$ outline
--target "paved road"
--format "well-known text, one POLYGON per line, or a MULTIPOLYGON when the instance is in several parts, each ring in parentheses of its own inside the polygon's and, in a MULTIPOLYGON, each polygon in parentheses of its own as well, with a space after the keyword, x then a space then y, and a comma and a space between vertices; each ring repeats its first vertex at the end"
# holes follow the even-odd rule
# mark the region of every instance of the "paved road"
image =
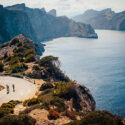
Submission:
POLYGON ((0 92, 0 105, 3 103, 7 102, 11 100, 20 100, 18 101, 24 100, 30 98, 31 98, 35 95, 36 91, 36 86, 32 83, 26 80, 19 78, 12 77, 6 76, 0 76, 0 84, 4 86, 5 86, 5 89, 1 91, 0 92), (8 93, 7 95, 6 86, 7 85, 9 85, 10 91, 9 95, 8 93), (13 83, 15 86, 15 92, 13 92, 12 85, 13 83))

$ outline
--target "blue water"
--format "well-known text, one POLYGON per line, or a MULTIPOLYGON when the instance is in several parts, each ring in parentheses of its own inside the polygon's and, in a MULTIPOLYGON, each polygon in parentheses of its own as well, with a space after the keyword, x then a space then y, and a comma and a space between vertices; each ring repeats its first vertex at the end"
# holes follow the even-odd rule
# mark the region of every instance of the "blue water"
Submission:
POLYGON ((99 39, 90 39, 71 37, 66 37, 55 39, 51 41, 45 43, 46 45, 44 55, 51 55, 58 56, 60 61, 61 61, 61 69, 73 80, 77 80, 79 84, 80 83, 85 85, 85 86, 89 88, 94 97, 96 101, 96 108, 99 109, 104 110, 108 110, 115 114, 117 114, 119 109, 121 116, 125 117, 125 32, 116 31, 104 30, 96 30, 97 34, 98 32, 99 39))

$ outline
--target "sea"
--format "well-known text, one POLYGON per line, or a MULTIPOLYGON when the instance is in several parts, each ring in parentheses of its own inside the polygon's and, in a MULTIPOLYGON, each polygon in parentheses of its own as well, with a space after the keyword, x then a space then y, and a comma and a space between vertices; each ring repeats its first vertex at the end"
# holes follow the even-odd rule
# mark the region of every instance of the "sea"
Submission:
POLYGON ((96 109, 99 110, 107 110, 113 113, 118 115, 119 114, 123 117, 125 117, 125 32, 123 31, 101 30, 96 30, 96 34, 97 33, 99 38, 97 39, 92 39, 73 37, 63 37, 51 40, 43 43, 47 46, 45 46, 45 51, 42 56, 52 55, 58 57, 61 63, 61 68, 65 74, 67 74, 72 80, 76 80, 78 83, 83 84, 90 90, 96 102, 96 109))

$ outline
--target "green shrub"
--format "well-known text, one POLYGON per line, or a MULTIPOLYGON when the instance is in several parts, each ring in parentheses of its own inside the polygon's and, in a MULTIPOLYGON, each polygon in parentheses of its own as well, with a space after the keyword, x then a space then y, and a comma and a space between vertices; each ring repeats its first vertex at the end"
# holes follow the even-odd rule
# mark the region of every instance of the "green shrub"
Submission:
POLYGON ((19 39, 18 38, 14 38, 10 43, 9 46, 16 45, 18 42, 19 44, 19 39))
POLYGON ((43 57, 39 62, 40 67, 41 66, 45 66, 52 65, 53 60, 54 61, 58 61, 58 57, 49 56, 45 56, 47 57, 43 57))
POLYGON ((36 120, 29 116, 24 114, 19 115, 18 116, 16 115, 11 115, 0 118, 0 125, 35 125, 36 120))
POLYGON ((10 73, 16 73, 25 71, 25 70, 29 68, 24 64, 22 63, 18 64, 20 63, 16 64, 15 64, 10 67, 10 73))
POLYGON ((38 97, 42 102, 42 103, 46 103, 50 104, 50 103, 54 98, 54 92, 52 91, 54 91, 53 87, 52 89, 48 89, 42 92, 38 97))
POLYGON ((24 54, 20 52, 18 53, 13 53, 16 55, 13 55, 19 58, 23 58, 24 56, 24 54))
POLYGON ((51 106, 52 105, 55 105, 57 107, 56 110, 56 111, 60 112, 64 112, 65 110, 65 105, 64 100, 58 97, 59 96, 54 96, 53 100, 50 101, 51 106))
POLYGON ((26 58, 29 54, 30 55, 33 54, 34 56, 34 50, 32 49, 27 49, 29 50, 25 50, 24 54, 26 58))
POLYGON ((14 101, 12 100, 7 103, 3 103, 0 108, 0 109, 3 108, 14 108, 17 104, 21 103, 18 101, 14 101))
POLYGON ((20 104, 18 103, 22 103, 20 101, 16 100, 12 100, 8 102, 15 104, 14 105, 20 104))
POLYGON ((23 78, 25 74, 26 73, 20 72, 16 73, 10 74, 12 77, 23 78))
POLYGON ((39 71, 40 69, 40 67, 38 65, 34 65, 32 69, 36 71, 39 71))
POLYGON ((5 116, 14 112, 15 111, 11 108, 0 108, 0 118, 4 117, 5 116))
POLYGON ((37 104, 33 105, 25 109, 24 111, 20 112, 20 114, 27 114, 31 112, 32 110, 36 109, 40 109, 40 104, 37 104))
POLYGON ((31 43, 27 38, 23 43, 23 47, 26 49, 33 49, 31 48, 35 49, 33 48, 33 44, 31 44, 31 43))
POLYGON ((11 59, 10 55, 8 58, 8 55, 5 59, 6 62, 9 62, 11 59))
POLYGON ((60 81, 62 82, 57 82, 55 86, 55 89, 54 94, 58 96, 62 96, 60 97, 67 95, 65 94, 69 93, 69 90, 74 83, 75 85, 75 83, 71 81, 67 83, 68 82, 64 82, 60 81))
POLYGON ((58 115, 60 114, 53 109, 51 107, 49 111, 48 117, 51 121, 52 119, 57 120, 55 119, 59 118, 60 115, 58 115))
POLYGON ((11 101, 7 103, 3 103, 0 108, 0 118, 8 114, 13 113, 14 107, 21 102, 17 101, 12 101, 14 100, 11 101))
POLYGON ((19 47, 23 46, 22 42, 20 40, 19 43, 18 42, 17 47, 19 47))
POLYGON ((66 125, 123 125, 122 120, 123 119, 116 117, 118 116, 115 116, 112 114, 106 111, 94 111, 87 114, 87 115, 80 120, 77 120, 72 122, 66 125))
POLYGON ((6 114, 9 114, 3 110, 0 109, 0 118, 4 117, 6 114))
POLYGON ((51 95, 53 96, 54 92, 53 91, 55 90, 51 89, 46 89, 46 90, 42 92, 39 96, 39 97, 50 94, 51 95))
POLYGON ((30 72, 26 74, 26 76, 31 78, 38 79, 42 78, 42 73, 39 71, 32 71, 34 72, 30 72))
POLYGON ((28 105, 29 106, 37 104, 41 101, 40 100, 39 98, 34 98, 26 100, 23 102, 24 107, 26 105, 28 105))
POLYGON ((11 65, 19 63, 19 61, 18 57, 13 56, 13 58, 12 56, 9 62, 10 66, 11 65))
POLYGON ((0 72, 3 72, 4 68, 4 66, 2 62, 0 62, 0 72))
POLYGON ((34 54, 31 54, 27 56, 24 61, 25 63, 32 62, 36 61, 35 56, 34 54))
POLYGON ((47 90, 45 89, 53 88, 53 85, 49 82, 42 84, 40 88, 40 91, 47 90))
POLYGON ((65 105, 64 100, 58 97, 59 96, 54 96, 54 90, 52 87, 51 89, 47 89, 42 92, 38 97, 40 99, 41 99, 42 104, 43 103, 41 107, 44 107, 42 108, 46 107, 45 108, 47 107, 51 105, 57 106, 56 107, 56 111, 61 112, 63 112, 65 109, 65 105), (47 105, 44 105, 45 104, 47 105))
POLYGON ((41 106, 40 104, 40 109, 44 109, 49 110, 49 104, 45 102, 44 103, 43 102, 41 106))
POLYGON ((14 53, 23 53, 24 51, 24 47, 20 46, 22 47, 19 47, 14 49, 14 53))
POLYGON ((67 82, 71 80, 61 71, 59 67, 60 67, 60 63, 58 59, 58 57, 49 56, 45 56, 47 57, 44 57, 38 62, 40 66, 44 66, 46 69, 49 75, 49 77, 54 77, 52 78, 58 81, 66 81, 67 82))

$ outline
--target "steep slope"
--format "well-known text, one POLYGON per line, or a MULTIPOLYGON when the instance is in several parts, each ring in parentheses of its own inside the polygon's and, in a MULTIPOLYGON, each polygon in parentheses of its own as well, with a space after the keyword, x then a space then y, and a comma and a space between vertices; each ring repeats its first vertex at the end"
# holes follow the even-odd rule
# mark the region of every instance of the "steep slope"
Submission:
MULTIPOLYGON (((83 85, 78 84, 74 81, 72 81, 60 70, 58 57, 48 56, 41 58, 42 59, 37 58, 39 55, 39 46, 30 39, 21 34, 17 36, 16 36, 11 40, 9 42, 5 43, 0 46, 0 62, 3 66, 3 71, 0 72, 1 78, 2 80, 8 82, 3 86, 8 85, 14 84, 16 87, 15 92, 17 98, 18 94, 19 96, 19 101, 21 96, 23 96, 23 94, 20 96, 19 93, 25 93, 24 92, 21 88, 25 87, 25 83, 28 90, 29 86, 33 87, 35 83, 35 85, 37 89, 37 91, 34 97, 35 98, 29 98, 29 99, 22 102, 23 110, 21 109, 20 115, 21 114, 26 115, 26 114, 31 116, 37 120, 36 124, 41 125, 43 121, 45 123, 49 122, 54 125, 60 125, 57 123, 58 124, 54 123, 60 119, 60 118, 65 117, 69 119, 69 120, 65 122, 67 123, 72 120, 74 120, 83 116, 87 113, 95 110, 96 104, 94 99, 89 90, 83 85), (40 114, 39 112, 43 111, 43 108, 45 112, 47 112, 46 116, 44 115, 46 118, 45 120, 42 116, 40 117, 34 117, 40 114), (6 75, 24 78, 25 80, 17 78, 9 77, 4 77, 4 75, 6 75), (27 81, 30 81, 30 85, 27 86, 27 81), (9 82, 5 80, 3 79, 9 79, 10 82, 9 82), (22 87, 20 83, 22 81, 23 82, 22 87), (32 115, 32 113, 34 114, 36 115, 32 115), (15 81, 16 83, 13 82, 15 81), (40 123, 39 120, 41 121, 40 123), (54 120, 53 122, 51 121, 54 120)), ((4 101, 3 96, 1 96, 2 100, 0 108, 0 125, 4 125, 5 120, 2 118, 5 116, 13 115, 15 106, 20 102, 18 101, 14 106, 7 108, 9 104, 9 106, 14 105, 11 103, 15 101, 10 101, 10 102, 2 104, 2 102, 6 102, 6 98, 4 101)), ((13 93, 10 92, 8 96, 6 95, 5 94, 5 98, 6 96, 8 101, 11 99, 7 97, 13 93)), ((7 124, 11 124, 11 119, 10 119, 5 123, 7 124)), ((59 122, 63 124, 62 120, 59 122)), ((19 110, 18 108, 18 112, 19 114, 19 110)), ((43 112, 41 115, 44 114, 43 112)), ((34 96, 34 91, 33 94, 34 96)), ((13 94, 12 97, 14 96, 13 94)))
POLYGON ((118 13, 116 13, 109 8, 101 11, 92 10, 88 10, 84 13, 73 18, 74 21, 75 19, 75 21, 84 23, 91 24, 94 28, 99 29, 104 29, 119 30, 125 30, 125 11, 118 13))
POLYGON ((56 17, 55 14, 55 10, 53 10, 47 13, 44 8, 40 9, 34 9, 26 7, 25 4, 18 4, 16 5, 15 5, 3 8, 3 6, 0 6, 0 18, 1 18, 0 22, 0 26, 2 27, 0 30, 0 41, 1 43, 9 40, 16 35, 20 34, 24 34, 35 41, 39 41, 39 42, 50 39, 57 38, 57 37, 70 36, 94 38, 97 38, 97 35, 94 30, 90 25, 80 24, 82 23, 76 23, 66 17, 56 17))
POLYGON ((0 28, 1 26, 0 31, 0 43, 4 42, 9 40, 15 36, 20 34, 22 33, 26 35, 28 37, 32 38, 34 40, 36 39, 34 34, 35 34, 33 30, 29 19, 26 13, 20 11, 10 10, 12 11, 5 9, 1 6, 0 9, 0 28))

